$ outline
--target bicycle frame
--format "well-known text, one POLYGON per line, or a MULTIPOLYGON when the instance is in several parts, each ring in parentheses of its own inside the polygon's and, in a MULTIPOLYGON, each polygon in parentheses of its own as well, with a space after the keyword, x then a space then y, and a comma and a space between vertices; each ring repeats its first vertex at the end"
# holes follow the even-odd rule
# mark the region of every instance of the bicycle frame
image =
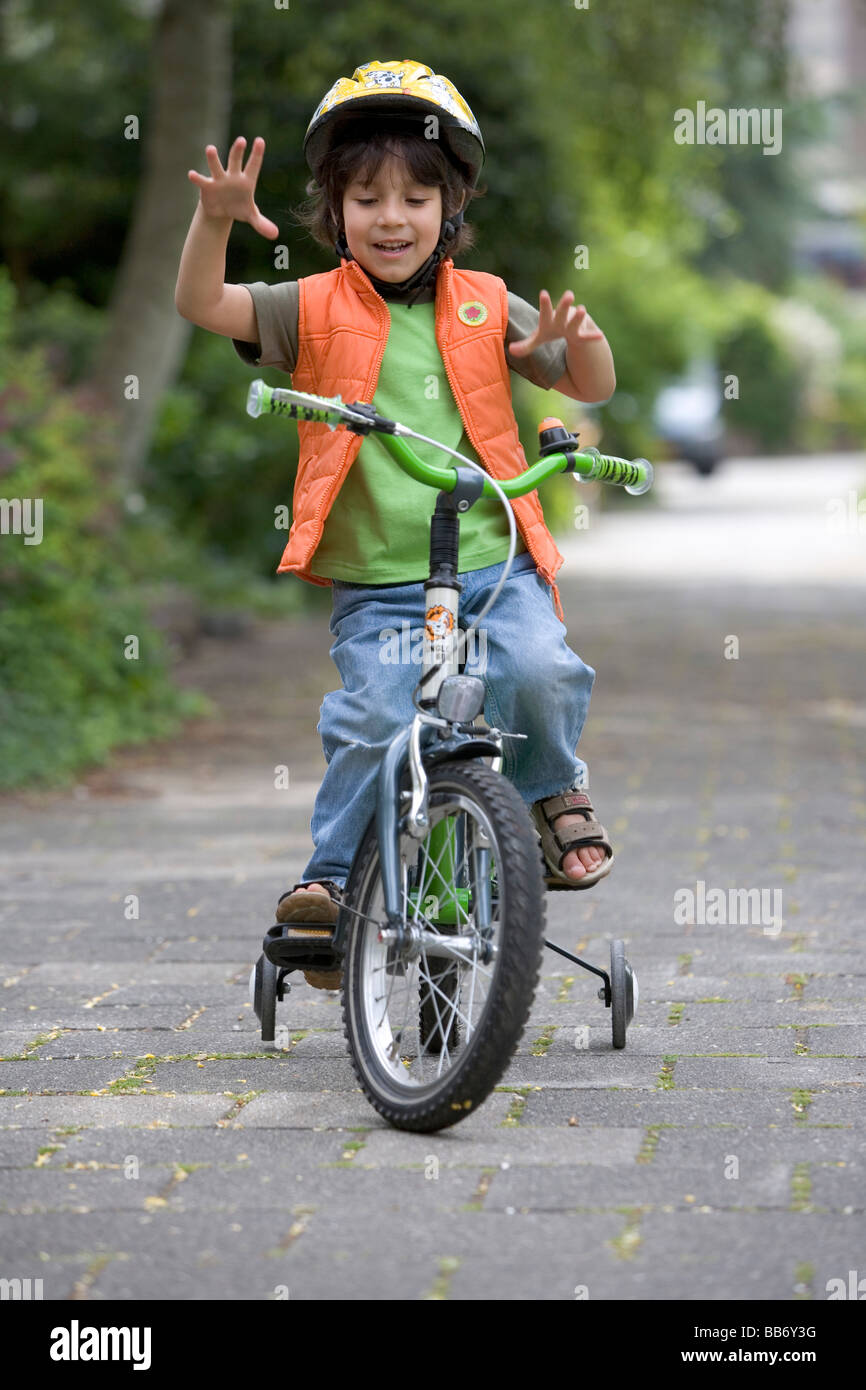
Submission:
MULTIPOLYGON (((432 538, 438 517, 452 515, 455 525, 444 544, 450 545, 453 575, 446 569, 430 576, 426 584, 425 620, 422 647, 421 679, 430 693, 424 703, 430 707, 416 714, 412 722, 395 736, 382 759, 377 779, 376 825, 388 927, 401 937, 405 933, 399 864, 400 829, 420 841, 427 838, 430 857, 440 868, 418 892, 420 901, 435 897, 437 904, 435 921, 456 925, 460 921, 453 875, 448 879, 448 868, 459 861, 458 827, 450 817, 430 828, 428 814, 426 768, 446 759, 491 758, 493 770, 501 771, 503 731, 490 727, 474 735, 435 712, 436 699, 443 680, 460 672, 457 645, 460 584, 456 577, 460 514, 482 493, 482 478, 468 485, 475 498, 453 503, 448 486, 441 488, 431 527, 432 538), (408 766, 411 790, 400 790, 408 766)), ((430 482, 436 475, 403 441, 392 435, 379 435, 386 449, 411 472, 426 471, 430 482)), ((344 949, 347 926, 342 914, 333 938, 334 949, 344 949)))

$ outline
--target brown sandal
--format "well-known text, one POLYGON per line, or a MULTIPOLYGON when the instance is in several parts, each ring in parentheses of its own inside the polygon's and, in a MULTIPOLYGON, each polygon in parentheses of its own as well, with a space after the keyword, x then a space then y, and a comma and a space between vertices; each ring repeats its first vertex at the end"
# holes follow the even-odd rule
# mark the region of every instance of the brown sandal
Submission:
POLYGON ((567 888, 580 890, 592 887, 610 872, 615 857, 606 831, 596 818, 589 794, 585 791, 568 790, 561 794, 538 801, 529 810, 539 832, 544 860, 548 871, 546 882, 549 889, 567 888), (595 870, 589 870, 579 879, 572 879, 562 871, 563 861, 572 850, 593 846, 604 850, 607 857, 595 870), (576 824, 554 828, 554 823, 560 815, 570 811, 580 812, 584 816, 585 826, 576 824))
MULTIPOLYGON (((308 938, 315 939, 319 945, 322 938, 331 939, 338 917, 343 891, 338 885, 329 880, 321 880, 322 886, 327 889, 327 895, 317 890, 304 891, 308 884, 297 884, 279 899, 275 921, 283 923, 298 923, 297 927, 288 926, 286 935, 296 939, 308 938)), ((342 986, 343 973, 341 967, 332 970, 312 969, 303 971, 304 977, 311 986, 321 989, 337 990, 342 986)))

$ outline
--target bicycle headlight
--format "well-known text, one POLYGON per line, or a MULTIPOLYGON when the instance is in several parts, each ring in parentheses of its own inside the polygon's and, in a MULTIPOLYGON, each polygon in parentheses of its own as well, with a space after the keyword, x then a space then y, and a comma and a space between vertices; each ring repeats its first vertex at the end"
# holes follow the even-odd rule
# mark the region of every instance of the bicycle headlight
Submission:
POLYGON ((483 709, 485 693, 484 682, 479 677, 460 675, 454 675, 445 678, 442 682, 438 694, 437 709, 440 716, 450 721, 462 723, 473 720, 483 709))

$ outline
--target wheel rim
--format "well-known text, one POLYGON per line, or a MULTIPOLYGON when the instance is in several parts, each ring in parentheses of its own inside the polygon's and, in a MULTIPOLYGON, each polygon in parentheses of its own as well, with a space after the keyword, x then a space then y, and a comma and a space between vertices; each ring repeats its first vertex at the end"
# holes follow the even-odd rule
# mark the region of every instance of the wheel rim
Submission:
POLYGON ((627 1020, 629 1024, 633 1021, 637 1011, 639 999, 639 989, 637 977, 630 963, 626 962, 626 971, 628 991, 627 1020))
POLYGON ((628 973, 624 953, 624 943, 620 940, 613 940, 610 947, 610 965, 612 1029, 614 1047, 618 1049, 625 1047, 628 1022, 628 990, 627 977, 628 973))
POLYGON ((406 923, 416 931, 416 940, 401 952, 394 944, 378 941, 378 924, 386 919, 378 856, 374 857, 359 897, 367 919, 355 929, 361 934, 358 955, 360 1008, 375 1067, 395 1093, 418 1095, 441 1083, 442 1077, 455 1071, 469 1054, 487 1009, 494 976, 503 915, 502 886, 493 898, 490 892, 490 873, 498 859, 498 845, 493 827, 482 807, 461 792, 442 790, 430 799, 429 816, 431 829, 452 816, 455 833, 450 843, 460 849, 446 869, 458 890, 447 903, 424 890, 433 882, 443 882, 446 870, 442 854, 431 850, 431 836, 419 844, 404 836, 401 845, 401 909, 406 923), (474 939, 473 949, 458 948, 459 959, 436 955, 436 944, 455 936, 474 939), (422 1028, 422 1006, 427 1028, 422 1028))

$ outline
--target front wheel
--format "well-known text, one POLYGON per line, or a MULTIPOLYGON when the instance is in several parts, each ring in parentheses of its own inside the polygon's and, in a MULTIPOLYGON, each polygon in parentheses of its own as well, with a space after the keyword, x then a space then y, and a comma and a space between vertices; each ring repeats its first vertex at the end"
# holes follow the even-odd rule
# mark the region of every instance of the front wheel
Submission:
POLYGON ((522 799, 509 781, 479 761, 443 763, 429 770, 429 831, 420 843, 405 834, 400 841, 401 939, 388 934, 375 816, 367 829, 346 888, 354 920, 344 962, 343 1016, 352 1062, 362 1088, 376 1110, 398 1128, 427 1133, 455 1123, 480 1106, 506 1071, 529 1017, 538 978, 544 939, 544 882, 535 829, 522 799))

